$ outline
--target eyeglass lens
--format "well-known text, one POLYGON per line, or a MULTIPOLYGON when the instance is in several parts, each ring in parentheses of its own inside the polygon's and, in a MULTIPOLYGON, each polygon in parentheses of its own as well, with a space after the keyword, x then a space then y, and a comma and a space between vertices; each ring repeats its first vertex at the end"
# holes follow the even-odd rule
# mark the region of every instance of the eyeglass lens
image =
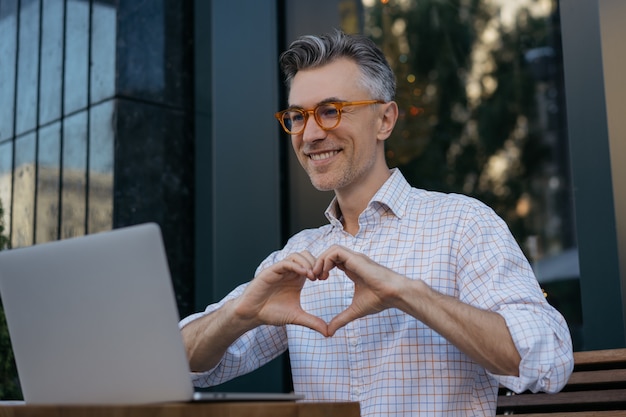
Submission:
MULTIPOLYGON (((340 109, 333 103, 318 105, 314 110, 314 117, 320 126, 325 129, 332 129, 338 124, 340 116, 340 109)), ((296 109, 283 113, 283 121, 286 128, 291 132, 298 132, 303 130, 308 118, 308 112, 304 110, 296 109)))

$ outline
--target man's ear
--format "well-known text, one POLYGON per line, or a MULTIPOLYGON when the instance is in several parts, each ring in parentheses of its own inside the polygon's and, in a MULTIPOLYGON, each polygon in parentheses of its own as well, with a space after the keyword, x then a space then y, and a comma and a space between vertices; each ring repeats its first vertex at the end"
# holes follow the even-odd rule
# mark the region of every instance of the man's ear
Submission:
POLYGON ((398 118, 398 107, 396 101, 390 101, 390 102, 380 105, 384 107, 380 126, 377 136, 378 140, 386 140, 391 134, 394 128, 398 118))

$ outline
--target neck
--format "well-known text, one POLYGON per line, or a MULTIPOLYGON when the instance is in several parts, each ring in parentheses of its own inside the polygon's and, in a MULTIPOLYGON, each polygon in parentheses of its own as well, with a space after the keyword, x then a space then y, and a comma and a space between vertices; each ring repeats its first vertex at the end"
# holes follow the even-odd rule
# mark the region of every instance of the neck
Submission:
POLYGON ((374 181, 367 185, 347 187, 345 189, 335 190, 336 197, 344 228, 344 230, 354 236, 359 230, 359 216, 366 208, 371 199, 387 180, 391 176, 391 172, 387 167, 385 172, 374 181))

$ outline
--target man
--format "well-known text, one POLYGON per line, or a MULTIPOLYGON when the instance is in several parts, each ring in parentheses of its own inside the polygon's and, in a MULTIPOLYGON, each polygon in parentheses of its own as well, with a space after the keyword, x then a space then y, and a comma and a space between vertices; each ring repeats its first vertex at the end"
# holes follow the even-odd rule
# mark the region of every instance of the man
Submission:
POLYGON ((430 192, 412 188, 397 169, 390 170, 384 158, 384 142, 390 135, 398 117, 393 73, 380 50, 366 38, 336 32, 320 37, 306 36, 294 42, 280 58, 289 91, 289 108, 275 115, 290 136, 294 151, 316 189, 335 191, 335 198, 326 212, 330 224, 301 232, 261 264, 253 280, 237 288, 222 301, 180 322, 196 384, 214 385, 256 369, 289 349, 295 391, 312 401, 360 401, 362 416, 495 415, 497 388, 500 383, 518 392, 525 390, 556 392, 564 386, 573 368, 572 341, 563 317, 547 303, 526 259, 503 222, 486 206, 468 197, 430 192))

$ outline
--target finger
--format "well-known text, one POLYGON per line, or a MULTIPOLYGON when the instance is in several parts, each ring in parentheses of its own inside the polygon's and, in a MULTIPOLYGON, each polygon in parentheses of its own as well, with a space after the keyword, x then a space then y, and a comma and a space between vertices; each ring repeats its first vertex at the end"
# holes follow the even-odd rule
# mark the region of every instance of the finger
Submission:
POLYGON ((262 280, 268 282, 281 282, 291 274, 294 274, 298 276, 306 277, 312 273, 310 268, 306 268, 298 263, 288 260, 285 260, 273 265, 266 270, 260 273, 257 278, 264 276, 268 277, 262 280))
POLYGON ((328 322, 328 336, 333 336, 337 330, 343 327, 347 324, 359 318, 359 316, 355 315, 350 309, 346 309, 333 318, 329 324, 328 322))
POLYGON ((329 272, 336 266, 333 262, 327 259, 318 260, 313 268, 312 272, 316 279, 322 280, 326 280, 329 276, 329 272))
POLYGON ((328 330, 328 326, 326 322, 320 318, 310 314, 304 313, 295 320, 293 324, 301 325, 318 332, 327 338, 329 335, 328 330))
POLYGON ((306 264, 308 269, 307 278, 311 280, 316 280, 317 278, 313 272, 313 269, 316 262, 316 258, 308 251, 307 250, 300 252, 299 255, 302 259, 306 261, 306 264))
POLYGON ((346 261, 349 254, 346 249, 339 246, 333 246, 319 256, 313 268, 313 273, 320 279, 327 279, 329 275, 329 271, 336 267, 343 269, 343 263, 346 261))
POLYGON ((278 272, 285 273, 290 272, 294 272, 298 274, 305 275, 310 269, 293 260, 286 260, 277 265, 278 272))
POLYGON ((332 246, 326 250, 321 254, 318 257, 313 267, 313 273, 321 279, 325 279, 327 277, 327 272, 333 267, 328 267, 328 260, 331 253, 335 251, 335 246, 332 246), (323 275, 326 275, 324 278, 323 275))
POLYGON ((311 272, 315 262, 315 258, 307 251, 303 252, 293 253, 288 256, 285 260, 289 261, 293 263, 301 266, 307 270, 311 272))
POLYGON ((307 260, 311 267, 315 264, 316 260, 316 258, 307 250, 303 251, 298 254, 300 255, 307 260))

